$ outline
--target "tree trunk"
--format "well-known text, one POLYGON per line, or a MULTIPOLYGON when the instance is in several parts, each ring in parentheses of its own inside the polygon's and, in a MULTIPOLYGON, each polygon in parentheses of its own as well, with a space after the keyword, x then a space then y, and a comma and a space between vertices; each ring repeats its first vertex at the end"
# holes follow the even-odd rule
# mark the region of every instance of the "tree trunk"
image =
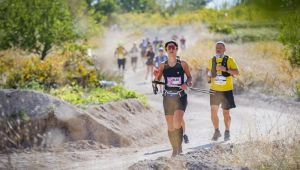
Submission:
POLYGON ((41 54, 41 60, 44 60, 46 57, 48 53, 48 52, 51 48, 51 44, 47 42, 45 42, 43 50, 41 54))

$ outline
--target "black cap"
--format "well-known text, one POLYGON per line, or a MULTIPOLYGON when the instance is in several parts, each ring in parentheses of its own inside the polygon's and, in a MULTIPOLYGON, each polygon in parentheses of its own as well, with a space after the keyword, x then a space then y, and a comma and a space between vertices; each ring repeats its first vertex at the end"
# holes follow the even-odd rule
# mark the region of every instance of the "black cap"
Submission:
POLYGON ((173 43, 176 47, 178 50, 178 46, 177 42, 176 42, 172 40, 167 42, 166 41, 164 48, 165 46, 165 50, 166 50, 168 45, 173 43))

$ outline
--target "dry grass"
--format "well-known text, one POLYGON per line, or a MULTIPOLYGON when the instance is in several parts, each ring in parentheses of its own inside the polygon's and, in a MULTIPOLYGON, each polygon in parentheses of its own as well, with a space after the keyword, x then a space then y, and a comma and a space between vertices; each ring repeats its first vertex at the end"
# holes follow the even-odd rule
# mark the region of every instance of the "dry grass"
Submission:
POLYGON ((244 166, 248 167, 252 169, 269 170, 295 170, 300 168, 300 136, 299 125, 298 123, 300 120, 298 115, 289 115, 288 119, 281 119, 286 116, 280 116, 279 115, 280 119, 275 119, 273 123, 275 124, 276 128, 272 125, 266 134, 262 135, 261 133, 262 129, 257 129, 246 134, 242 135, 241 144, 236 144, 233 148, 232 152, 225 153, 220 161, 220 162, 224 164, 240 166, 244 166))
MULTIPOLYGON (((300 80, 300 69, 291 67, 285 53, 284 48, 280 43, 271 41, 269 42, 259 42, 235 44, 227 44, 227 54, 235 58, 240 70, 239 80, 241 80, 244 85, 245 89, 256 89, 260 91, 265 93, 269 93, 275 95, 281 95, 294 96, 296 93, 296 85, 300 80)), ((205 69, 207 64, 208 59, 214 54, 214 42, 207 40, 201 40, 193 46, 182 54, 184 59, 190 64, 192 69, 195 70, 205 69)))

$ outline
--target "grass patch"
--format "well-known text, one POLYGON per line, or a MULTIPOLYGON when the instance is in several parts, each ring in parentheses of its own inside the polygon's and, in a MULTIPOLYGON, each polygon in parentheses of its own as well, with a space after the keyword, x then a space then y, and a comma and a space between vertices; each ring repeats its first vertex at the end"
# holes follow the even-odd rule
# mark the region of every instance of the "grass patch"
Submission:
POLYGON ((278 39, 278 34, 279 34, 277 29, 265 27, 262 27, 258 28, 245 28, 235 29, 232 34, 224 38, 224 42, 225 41, 229 43, 240 42, 246 43, 247 42, 268 41, 274 41, 278 39))
POLYGON ((79 86, 74 85, 76 86, 67 86, 57 89, 51 89, 49 93, 49 94, 57 97, 60 99, 68 102, 75 105, 99 104, 107 103, 108 102, 119 101, 125 99, 136 99, 140 102, 145 106, 148 106, 147 100, 145 96, 134 91, 128 90, 124 88, 121 86, 116 86, 109 88, 104 89, 102 88, 95 88, 85 89, 79 86))
MULTIPOLYGON (((260 92, 274 95, 297 96, 297 90, 294 89, 300 78, 300 69, 291 67, 285 53, 283 45, 277 42, 271 41, 262 41, 258 42, 245 43, 233 44, 227 44, 227 54, 233 57, 236 61, 240 70, 240 75, 237 79, 243 84, 243 88, 246 90, 256 89, 260 92)), ((206 68, 209 58, 215 54, 214 48, 216 44, 212 41, 200 41, 182 53, 182 58, 188 62, 195 75, 204 77, 204 74, 199 75, 200 70, 203 73, 206 68)))

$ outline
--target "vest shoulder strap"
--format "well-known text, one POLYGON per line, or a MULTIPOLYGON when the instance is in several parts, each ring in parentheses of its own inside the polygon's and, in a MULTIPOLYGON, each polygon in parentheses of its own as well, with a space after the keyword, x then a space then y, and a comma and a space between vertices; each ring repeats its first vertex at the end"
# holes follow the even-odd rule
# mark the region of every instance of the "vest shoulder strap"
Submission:
POLYGON ((217 64, 216 60, 216 56, 215 55, 212 59, 212 64, 211 75, 213 78, 216 77, 216 68, 217 64))
POLYGON ((226 67, 227 69, 227 65, 228 59, 229 58, 226 54, 223 58, 222 62, 222 66, 226 67))
MULTIPOLYGON (((228 62, 229 57, 228 57, 226 54, 223 58, 221 65, 225 67, 227 70, 228 68, 228 64, 227 66, 228 62)), ((227 72, 222 72, 222 75, 225 77, 227 77, 232 76, 227 72)))

